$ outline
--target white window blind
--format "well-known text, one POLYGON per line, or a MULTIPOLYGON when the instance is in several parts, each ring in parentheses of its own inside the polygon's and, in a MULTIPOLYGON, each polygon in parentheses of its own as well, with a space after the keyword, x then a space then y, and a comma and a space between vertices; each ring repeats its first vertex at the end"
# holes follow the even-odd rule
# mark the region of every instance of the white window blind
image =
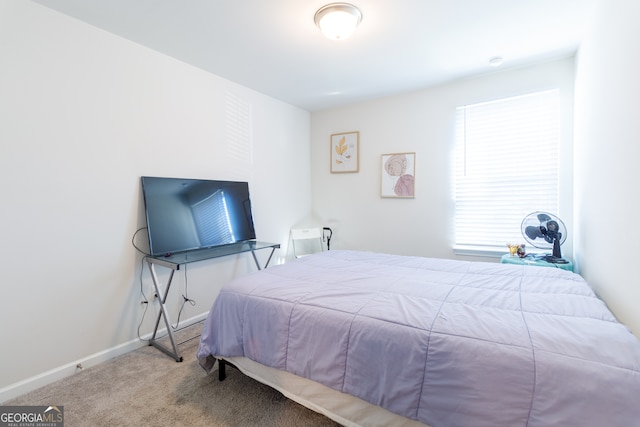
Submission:
POLYGON ((559 205, 559 97, 558 89, 457 108, 457 116, 454 189, 455 207, 455 243, 457 248, 472 248, 478 250, 504 248, 506 243, 524 243, 520 228, 522 220, 529 213, 540 210, 557 213, 559 205))

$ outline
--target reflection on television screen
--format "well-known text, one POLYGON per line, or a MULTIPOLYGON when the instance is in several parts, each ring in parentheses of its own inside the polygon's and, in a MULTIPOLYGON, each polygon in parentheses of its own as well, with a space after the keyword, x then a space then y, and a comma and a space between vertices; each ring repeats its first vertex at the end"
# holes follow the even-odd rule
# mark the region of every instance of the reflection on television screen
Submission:
POLYGON ((247 182, 149 177, 142 177, 142 183, 151 255, 163 255, 224 245, 255 239, 255 231, 252 218, 250 196, 247 182))

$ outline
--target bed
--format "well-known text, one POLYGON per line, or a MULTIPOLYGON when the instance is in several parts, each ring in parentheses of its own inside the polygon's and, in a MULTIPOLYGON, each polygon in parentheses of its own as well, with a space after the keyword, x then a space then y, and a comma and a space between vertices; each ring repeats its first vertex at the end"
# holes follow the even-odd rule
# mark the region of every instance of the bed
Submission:
POLYGON ((214 303, 203 328, 197 356, 204 369, 212 370, 216 360, 231 364, 296 401, 347 426, 516 426, 640 426, 640 342, 619 322, 579 275, 560 269, 404 256, 365 252, 333 250, 305 257, 238 278, 224 287, 214 303))

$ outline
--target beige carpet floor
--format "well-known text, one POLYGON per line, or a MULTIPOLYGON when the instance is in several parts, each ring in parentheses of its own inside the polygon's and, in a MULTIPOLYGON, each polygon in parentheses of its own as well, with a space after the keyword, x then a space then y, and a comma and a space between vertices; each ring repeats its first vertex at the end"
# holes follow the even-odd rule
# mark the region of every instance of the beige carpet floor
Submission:
POLYGON ((185 361, 179 363, 155 348, 147 346, 83 371, 7 402, 3 405, 64 405, 65 427, 138 426, 278 427, 325 426, 335 427, 340 425, 288 399, 278 392, 244 375, 236 369, 227 368, 227 379, 219 383, 217 377, 217 368, 209 375, 200 367, 195 357, 201 325, 197 324, 178 332, 179 349, 185 361))

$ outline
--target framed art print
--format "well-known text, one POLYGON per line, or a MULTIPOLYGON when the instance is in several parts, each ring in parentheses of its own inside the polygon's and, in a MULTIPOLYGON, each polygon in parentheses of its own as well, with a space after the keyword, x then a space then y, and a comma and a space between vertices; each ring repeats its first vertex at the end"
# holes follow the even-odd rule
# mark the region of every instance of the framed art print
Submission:
POLYGON ((415 194, 415 153, 395 153, 391 154, 382 154, 381 165, 381 197, 396 198, 414 198, 415 194))
POLYGON ((330 169, 331 173, 358 172, 359 170, 359 132, 352 132, 333 134, 331 136, 331 149, 330 158, 331 164, 330 169))

